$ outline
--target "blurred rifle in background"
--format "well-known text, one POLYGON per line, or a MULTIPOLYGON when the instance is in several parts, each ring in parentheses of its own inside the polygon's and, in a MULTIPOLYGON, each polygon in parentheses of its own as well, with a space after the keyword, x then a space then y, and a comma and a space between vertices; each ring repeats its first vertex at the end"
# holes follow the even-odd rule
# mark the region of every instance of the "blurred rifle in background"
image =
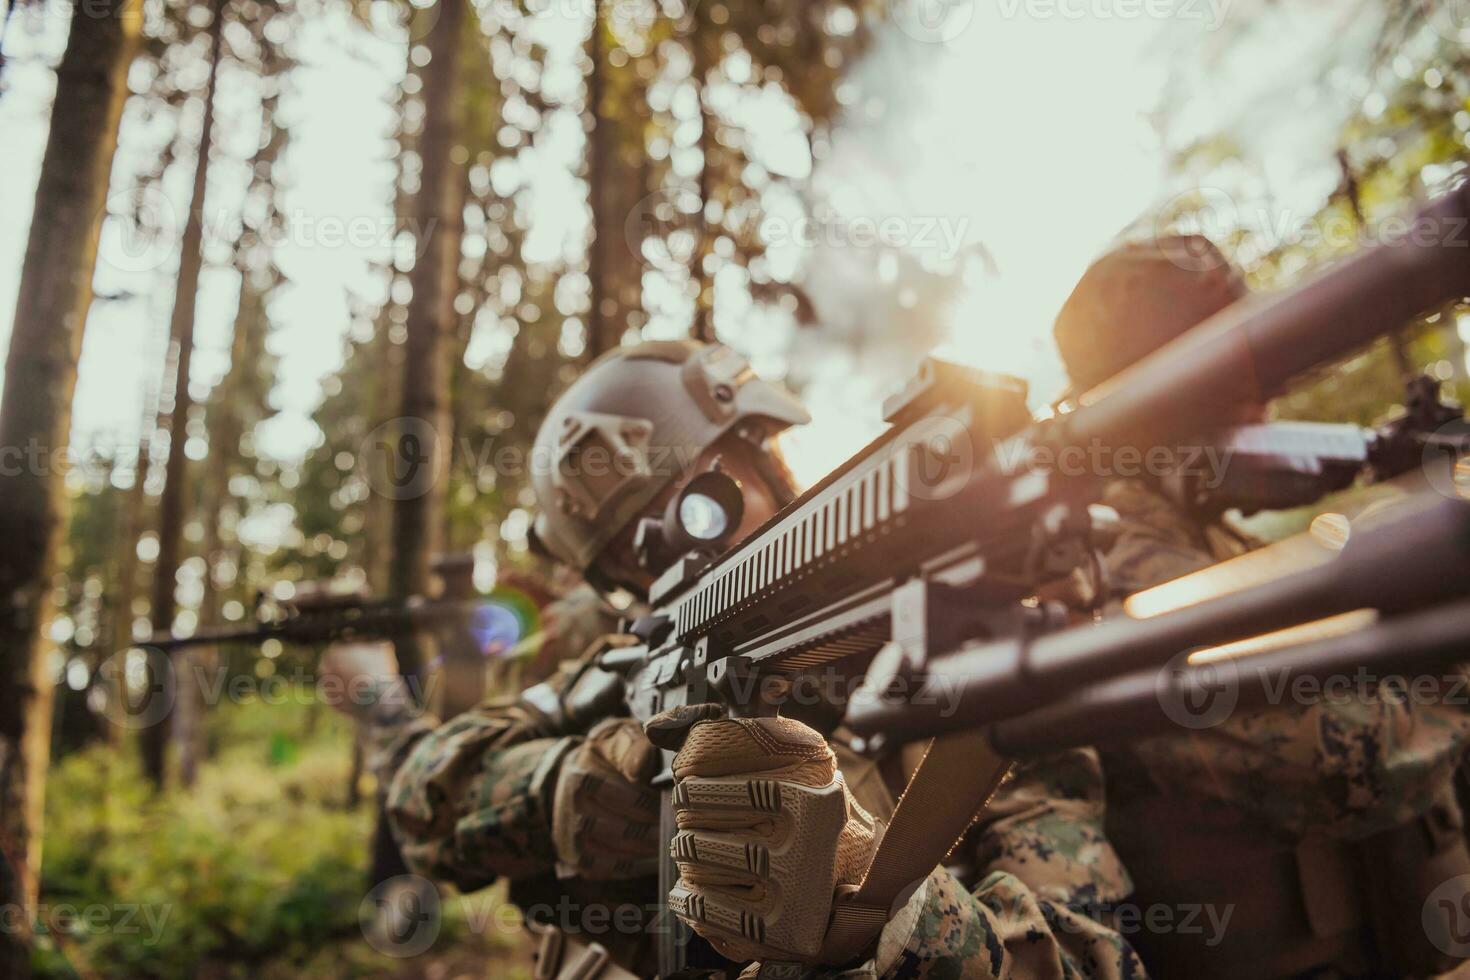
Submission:
POLYGON ((295 645, 312 645, 353 640, 371 641, 392 639, 409 631, 429 630, 468 620, 480 603, 472 601, 446 600, 401 601, 350 594, 323 594, 298 601, 262 602, 257 606, 257 620, 253 624, 200 631, 185 637, 155 636, 136 645, 168 652, 196 646, 234 643, 259 644, 272 639, 295 645))
MULTIPOLYGON (((255 623, 200 631, 187 637, 156 636, 135 645, 166 655, 185 648, 223 644, 259 644, 272 640, 300 647, 344 642, 392 642, 408 634, 432 634, 438 648, 435 711, 446 720, 471 708, 485 696, 486 659, 512 650, 522 633, 522 622, 508 606, 477 596, 473 582, 474 561, 471 555, 450 555, 436 561, 433 569, 443 583, 439 599, 414 598, 405 601, 334 590, 331 583, 306 584, 289 600, 268 600, 262 595, 257 602, 255 623)), ((408 872, 390 832, 385 814, 380 811, 373 841, 371 879, 374 885, 408 872)), ((417 697, 426 696, 425 677, 410 678, 410 688, 417 697)), ((361 762, 359 746, 349 798, 356 799, 355 785, 361 762)))

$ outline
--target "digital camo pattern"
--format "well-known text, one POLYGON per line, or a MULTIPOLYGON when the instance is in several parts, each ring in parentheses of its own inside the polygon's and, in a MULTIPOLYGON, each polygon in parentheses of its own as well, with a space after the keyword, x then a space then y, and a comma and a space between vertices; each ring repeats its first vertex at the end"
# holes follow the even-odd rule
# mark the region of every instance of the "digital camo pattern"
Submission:
POLYGON ((542 639, 521 679, 522 684, 528 685, 549 679, 562 665, 580 659, 591 645, 603 637, 617 630, 620 617, 589 584, 581 583, 547 605, 542 612, 542 639))
POLYGON ((953 858, 983 878, 972 893, 950 872, 938 869, 883 931, 875 958, 853 970, 832 972, 831 980, 858 980, 862 978, 1036 978, 1089 977, 1107 980, 1145 976, 1137 957, 1123 937, 1090 913, 1127 897, 1133 885, 1103 830, 1105 807, 1101 767, 1094 751, 1081 749, 1018 765, 953 858))
MULTIPOLYGON (((991 874, 969 895, 954 878, 937 873, 886 930, 876 958, 857 969, 832 975, 847 980, 870 977, 1145 977, 1144 967, 1121 934, 1102 923, 1109 905, 1129 897, 1133 884, 1105 833, 1104 777, 1096 752, 1080 750, 1022 766, 997 796, 983 822, 969 837, 975 867, 991 874)), ((1465 695, 1449 689, 1463 683, 1464 671, 1454 671, 1445 686, 1448 703, 1415 699, 1390 685, 1368 687, 1365 696, 1233 716, 1214 728, 1147 740, 1105 754, 1108 791, 1126 796, 1137 789, 1180 796, 1215 810, 1211 816, 1289 841, 1314 833, 1355 840, 1416 818, 1444 795, 1470 734, 1465 695)), ((1200 526, 1147 484, 1120 480, 1107 487, 1104 499, 1123 519, 1121 536, 1105 558, 1111 579, 1121 594, 1141 590, 1240 554, 1257 542, 1223 522, 1200 526)))
POLYGON ((1072 907, 1043 898, 1013 875, 999 870, 990 874, 973 893, 942 868, 935 871, 908 904, 886 927, 873 959, 856 968, 828 973, 829 980, 926 980, 1045 980, 1088 977, 1139 980, 1146 975, 1135 953, 1119 934, 1072 907))
POLYGON ((545 737, 540 719, 514 703, 488 703, 441 725, 431 716, 390 718, 373 727, 371 765, 385 791, 389 815, 406 861, 415 872, 449 882, 464 890, 479 889, 501 877, 518 878, 554 868, 548 774, 556 756, 569 745, 569 740, 545 737))
MULTIPOLYGON (((1117 899, 1129 891, 1128 879, 1100 831, 1103 808, 1101 775, 1093 752, 1080 750, 1019 768, 971 840, 976 863, 993 873, 978 895, 971 895, 948 872, 938 872, 884 934, 892 962, 884 964, 886 976, 1064 976, 1133 977, 1135 960, 1122 939, 1074 909, 1117 899), (994 959, 1004 965, 1000 973, 978 972, 994 959), (1066 924, 1066 934, 1052 935, 1056 924, 1066 924), (1022 877, 1037 890, 1028 892, 1022 877)), ((466 889, 481 888, 501 875, 515 880, 548 877, 555 866, 545 771, 568 740, 548 739, 538 718, 517 705, 486 705, 439 727, 431 717, 392 716, 375 728, 377 772, 389 787, 389 810, 406 859, 414 870, 466 889)))
MULTIPOLYGON (((1344 677, 1339 688, 1303 687, 1301 696, 1278 684, 1281 704, 1262 711, 1240 712, 1212 727, 1144 740, 1104 755, 1109 778, 1138 773, 1161 793, 1186 794, 1214 808, 1236 812, 1292 839, 1315 833, 1341 840, 1356 840, 1406 822, 1425 813, 1444 792, 1470 740, 1470 687, 1463 667, 1415 680, 1344 677)), ((1124 533, 1108 557, 1109 569, 1136 589, 1149 587, 1240 552, 1220 526, 1202 529, 1192 526, 1168 500, 1138 482, 1120 481, 1109 487, 1105 499, 1124 518, 1124 533)))
POLYGON ((1079 907, 1093 907, 1123 900, 1133 889, 1124 866, 1104 834, 1105 807, 1103 774, 1095 751, 1079 748, 1017 765, 963 845, 972 865, 982 877, 1000 871, 1016 876, 1046 901, 1079 907))

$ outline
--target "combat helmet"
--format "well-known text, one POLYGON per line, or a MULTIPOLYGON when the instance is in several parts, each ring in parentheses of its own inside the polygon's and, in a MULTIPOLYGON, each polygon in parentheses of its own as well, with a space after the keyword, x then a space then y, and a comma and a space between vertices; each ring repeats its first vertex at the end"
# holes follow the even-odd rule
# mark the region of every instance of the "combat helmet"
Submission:
POLYGON ((739 433, 757 444, 787 428, 809 422, 811 416, 789 392, 756 376, 743 356, 728 347, 688 341, 666 341, 619 348, 600 357, 554 402, 537 435, 533 451, 532 485, 540 509, 533 528, 540 547, 554 557, 586 573, 610 542, 666 489, 692 467, 703 452, 728 433, 739 433))
POLYGON ((1075 394, 1098 385, 1245 296, 1248 291, 1241 273, 1209 239, 1196 235, 1179 235, 1123 244, 1104 254, 1087 269, 1055 319, 1054 336, 1075 394))

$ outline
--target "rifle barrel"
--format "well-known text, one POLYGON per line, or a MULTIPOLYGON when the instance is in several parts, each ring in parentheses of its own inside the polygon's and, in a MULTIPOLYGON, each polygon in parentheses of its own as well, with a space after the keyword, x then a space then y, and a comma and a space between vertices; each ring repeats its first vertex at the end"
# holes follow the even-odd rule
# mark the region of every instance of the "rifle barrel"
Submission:
POLYGON ((1333 362, 1437 305, 1470 294, 1470 183, 1443 196, 1418 214, 1405 237, 1372 245, 1300 287, 1279 295, 1259 296, 1236 304, 1083 396, 1080 409, 1061 420, 1066 439, 1076 444, 1147 445, 1158 439, 1193 432, 1220 420, 1226 406, 1263 402, 1281 391, 1293 377, 1312 367, 1333 362))
POLYGON ((907 699, 862 699, 849 706, 847 724, 859 734, 882 733, 891 738, 910 739, 981 727, 1038 709, 1087 686, 1139 671, 1155 671, 1183 651, 1238 640, 1361 609, 1374 609, 1391 616, 1461 599, 1470 576, 1470 501, 1435 497, 1428 490, 1417 497, 1402 516, 1356 532, 1338 555, 1323 564, 1146 620, 1122 616, 1029 639, 1013 638, 970 647, 916 666, 901 658, 878 659, 870 672, 869 689, 912 688, 916 672, 923 674, 925 691, 944 696, 907 699))
MULTIPOLYGON (((1239 713, 1278 706, 1302 677, 1325 682, 1362 670, 1367 685, 1387 676, 1410 677, 1464 660, 1470 647, 1470 599, 1396 618, 1354 632, 1232 660, 1185 666, 1170 675, 1154 671, 1135 672, 1078 693, 1032 713, 994 725, 990 740, 1000 752, 1016 756, 1036 756, 1078 746, 1112 743, 1211 727, 1239 713)), ((1314 697, 1336 696, 1322 688, 1314 697)))

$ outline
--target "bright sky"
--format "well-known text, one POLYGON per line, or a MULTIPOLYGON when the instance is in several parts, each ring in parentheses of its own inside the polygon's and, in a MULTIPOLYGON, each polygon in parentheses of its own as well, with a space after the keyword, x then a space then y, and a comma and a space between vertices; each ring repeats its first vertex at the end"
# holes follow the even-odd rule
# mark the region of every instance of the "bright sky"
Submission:
MULTIPOLYGON (((920 6, 881 36, 876 51, 855 75, 850 115, 814 176, 846 217, 909 215, 906 235, 986 248, 997 273, 970 283, 939 354, 1030 379, 1037 402, 1047 402, 1062 384, 1049 336, 1050 318, 1090 259, 1131 221, 1166 197, 1163 150, 1149 120, 1166 83, 1159 37, 1197 34, 1208 41, 1223 11, 1208 0, 1139 4, 1123 0, 920 0, 920 6)), ((288 240, 278 259, 293 283, 274 303, 272 348, 281 358, 277 418, 263 441, 275 453, 305 452, 316 435, 306 417, 321 398, 320 381, 339 366, 351 295, 376 304, 381 286, 369 272, 391 249, 391 95, 402 78, 402 48, 389 36, 377 36, 339 18, 315 17, 298 36, 299 68, 283 108, 293 136, 286 161, 288 240)), ((171 299, 167 273, 178 261, 166 242, 120 242, 115 233, 104 241, 98 284, 103 292, 133 295, 96 304, 89 323, 75 411, 76 441, 133 441, 145 399, 155 382, 171 299)), ((8 178, 0 183, 0 345, 8 335, 54 83, 51 69, 65 41, 65 16, 19 13, 5 41, 9 88, 0 100, 0 164, 8 178)), ((876 433, 880 394, 909 368, 878 343, 858 365, 835 355, 816 362, 806 393, 817 421, 793 440, 798 475, 812 481, 876 433)), ((202 287, 194 384, 204 390, 224 371, 238 276, 220 268, 207 273, 202 287)), ((548 253, 575 228, 565 215, 576 136, 548 135, 534 192, 548 253)), ((748 333, 731 337, 764 364, 777 364, 791 337, 763 321, 752 321, 748 333)), ((244 172, 223 172, 211 181, 209 212, 226 227, 244 187, 244 172)), ((256 128, 248 97, 225 101, 226 132, 251 138, 256 128)), ((1257 61, 1251 77, 1278 77, 1298 48, 1276 36, 1270 61, 1257 61)), ((143 131, 126 138, 118 168, 131 167, 159 150, 143 131)), ((158 209, 166 218, 187 191, 187 167, 176 167, 158 209)), ((570 59, 577 31, 562 28, 550 37, 570 59)), ((568 61, 550 83, 576 86, 568 61)), ((743 108, 779 120, 783 104, 743 108)), ((1309 43, 1311 23, 1292 23, 1301 44, 1309 43)))

